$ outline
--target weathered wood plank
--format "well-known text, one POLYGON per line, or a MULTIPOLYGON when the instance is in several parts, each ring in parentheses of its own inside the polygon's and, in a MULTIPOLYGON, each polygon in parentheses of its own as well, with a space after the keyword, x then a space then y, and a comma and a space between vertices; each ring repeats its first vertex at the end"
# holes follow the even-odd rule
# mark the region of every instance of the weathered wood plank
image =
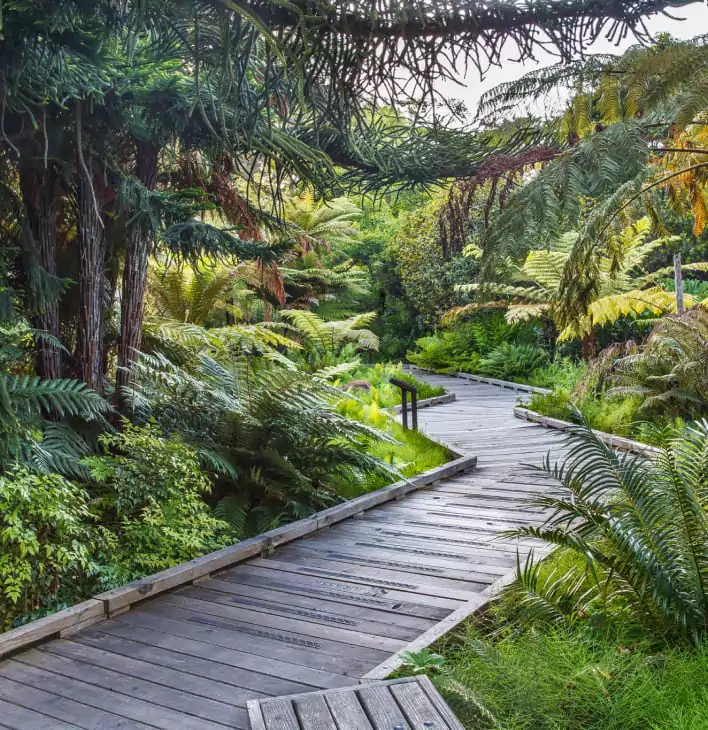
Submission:
POLYGON ((27 730, 31 728, 33 730, 79 730, 79 726, 58 720, 9 702, 0 699, 0 716, 1 726, 10 730, 27 730))
POLYGON ((4 677, 41 690, 50 692, 54 695, 73 700, 85 706, 112 713, 117 716, 137 721, 146 725, 167 730, 223 730, 223 725, 192 716, 185 715, 158 704, 133 697, 129 698, 124 694, 71 678, 13 660, 8 660, 0 665, 0 674, 4 677))
POLYGON ((262 715, 267 729, 274 728, 278 728, 278 730, 300 730, 300 725, 291 701, 287 700, 272 700, 261 706, 262 715))
POLYGON ((176 721, 172 710, 204 720, 203 728, 215 728, 220 725, 246 729, 246 713, 245 709, 215 701, 206 694, 202 696, 165 686, 160 680, 159 672, 153 671, 149 680, 140 677, 135 668, 129 669, 130 674, 125 674, 94 664, 85 663, 81 660, 44 651, 31 650, 22 654, 18 659, 23 664, 70 679, 108 690, 118 695, 117 699, 119 703, 132 703, 134 699, 142 700, 165 709, 166 715, 176 721))
POLYGON ((446 602, 442 605, 432 599, 384 588, 306 575, 291 570, 297 566, 285 564, 290 570, 274 567, 274 561, 268 561, 267 565, 245 565, 236 573, 221 574, 220 578, 239 585, 243 581, 247 583, 271 588, 278 591, 301 593, 305 595, 325 598, 333 601, 350 603, 355 605, 372 606, 382 610, 424 619, 438 620, 458 606, 459 602, 446 602))
MULTIPOLYGON (((33 711, 57 721, 57 726, 61 727, 61 721, 86 730, 149 730, 154 727, 116 714, 99 709, 59 694, 37 688, 29 684, 0 676, 0 699, 23 708, 33 711)), ((20 730, 29 730, 27 725, 20 730)))
POLYGON ((374 726, 375 730, 386 730, 399 727, 403 730, 412 730, 402 711, 394 699, 389 686, 371 685, 364 685, 358 692, 359 698, 374 726))
POLYGON ((312 695, 291 701, 293 705, 301 726, 302 730, 336 730, 336 726, 327 704, 325 698, 317 694, 312 695))
POLYGON ((341 674, 355 675, 377 663, 375 657, 386 653, 368 649, 353 656, 344 650, 344 646, 324 640, 318 640, 288 632, 238 626, 223 619, 193 616, 197 620, 188 620, 189 613, 161 607, 160 611, 137 611, 122 615, 118 619, 128 624, 160 629, 161 624, 172 635, 199 641, 218 647, 249 653, 263 659, 275 660, 312 669, 332 675, 341 674))
POLYGON ((308 565, 264 558, 253 561, 253 565, 275 568, 299 574, 361 584, 376 588, 389 589, 407 594, 408 600, 454 610, 462 602, 466 601, 470 596, 470 592, 457 590, 449 586, 443 587, 431 586, 408 580, 409 576, 402 575, 396 580, 396 574, 376 569, 348 564, 336 563, 329 561, 309 560, 308 565))
MULTIPOLYGON (((165 652, 146 648, 144 653, 155 661, 149 662, 115 653, 89 645, 62 640, 43 645, 40 651, 77 660, 93 666, 112 670, 131 677, 136 677, 200 697, 209 698, 220 703, 245 708, 247 700, 269 696, 253 687, 247 689, 234 684, 229 684, 198 674, 177 670, 166 664, 165 652)), ((222 679, 234 679, 230 676, 224 678, 222 669, 222 679)), ((259 679, 255 677, 254 686, 259 679)))
POLYGON ((390 614, 374 611, 370 609, 325 601, 318 601, 301 595, 287 594, 244 586, 238 587, 223 581, 226 591, 222 591, 210 581, 208 589, 205 585, 194 588, 180 589, 179 595, 217 603, 295 619, 300 622, 327 623, 374 636, 392 639, 409 640, 420 631, 420 627, 431 623, 419 620, 415 628, 408 628, 392 623, 390 614), (229 589, 235 592, 230 594, 229 589))
POLYGON ((357 728, 357 730, 373 730, 372 726, 360 702, 356 693, 352 691, 344 692, 331 693, 324 696, 331 713, 335 720, 338 729, 349 728, 357 728))
POLYGON ((433 727, 445 728, 447 724, 417 682, 390 686, 390 691, 413 729, 426 728, 428 723, 433 727))
POLYGON ((85 627, 104 618, 103 604, 99 601, 92 599, 27 624, 0 634, 0 657, 7 655, 22 648, 61 634, 62 632, 78 624, 85 627))
POLYGON ((384 652, 395 651, 402 645, 403 641, 386 637, 372 635, 345 627, 336 617, 322 613, 317 617, 311 615, 305 616, 304 620, 206 600, 206 592, 194 591, 195 597, 179 594, 170 594, 164 598, 165 605, 171 605, 189 611, 193 610, 203 614, 208 614, 258 626, 293 632, 300 635, 326 639, 365 648, 379 650, 384 652))
POLYGON ((159 630, 121 624, 109 621, 101 625, 101 634, 82 634, 73 640, 94 646, 107 646, 114 652, 144 658, 152 654, 155 660, 191 673, 195 673, 239 687, 260 691, 270 695, 277 695, 299 691, 304 685, 310 688, 323 687, 340 687, 347 684, 347 678, 340 675, 316 670, 251 654, 244 651, 232 650, 180 636, 176 636, 159 630))

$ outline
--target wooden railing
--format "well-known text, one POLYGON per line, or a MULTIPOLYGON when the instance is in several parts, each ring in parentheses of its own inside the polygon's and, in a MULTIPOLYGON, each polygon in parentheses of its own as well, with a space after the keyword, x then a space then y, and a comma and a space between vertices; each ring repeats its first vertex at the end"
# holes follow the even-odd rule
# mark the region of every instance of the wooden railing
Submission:
POLYGON ((404 429, 408 429, 407 394, 411 393, 412 430, 418 430, 418 419, 417 415, 418 405, 418 399, 417 397, 418 391, 416 387, 405 381, 394 378, 390 378, 389 382, 393 385, 401 389, 402 405, 401 403, 402 424, 404 429))

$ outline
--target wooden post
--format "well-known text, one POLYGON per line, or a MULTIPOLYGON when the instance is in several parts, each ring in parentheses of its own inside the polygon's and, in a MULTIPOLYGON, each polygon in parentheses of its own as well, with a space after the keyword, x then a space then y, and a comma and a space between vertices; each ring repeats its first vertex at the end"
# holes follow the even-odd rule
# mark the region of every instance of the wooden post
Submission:
POLYGON ((407 400, 407 393, 411 392, 412 424, 413 429, 417 430, 418 425, 417 414, 417 388, 405 381, 392 378, 388 381, 393 385, 401 389, 402 397, 402 425, 404 429, 408 429, 407 400))
POLYGON ((412 423, 412 429, 416 431, 418 430, 418 417, 417 408, 418 404, 417 397, 417 389, 414 388, 411 392, 411 401, 412 423))

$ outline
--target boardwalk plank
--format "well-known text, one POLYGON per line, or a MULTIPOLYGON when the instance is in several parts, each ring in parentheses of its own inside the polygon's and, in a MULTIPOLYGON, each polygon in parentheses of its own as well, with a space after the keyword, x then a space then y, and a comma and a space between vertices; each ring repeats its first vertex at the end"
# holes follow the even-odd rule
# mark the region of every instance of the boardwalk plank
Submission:
POLYGON ((434 634, 484 600, 485 591, 514 571, 517 549, 523 557, 540 544, 536 539, 502 540, 498 531, 540 522, 545 512, 527 505, 529 497, 558 487, 546 476, 528 470, 524 463, 540 464, 550 448, 556 458, 567 451, 565 437, 513 416, 517 393, 445 376, 429 377, 455 394, 458 401, 419 412, 420 428, 432 437, 479 457, 475 471, 454 476, 278 548, 271 555, 255 557, 214 574, 197 585, 183 585, 65 639, 50 641, 0 664, 0 730, 99 730, 161 728, 180 730, 246 727, 246 703, 264 698, 262 725, 283 730, 332 728, 336 722, 365 730, 418 727, 430 713, 438 726, 460 728, 432 693, 403 684, 383 693, 369 685, 345 696, 341 691, 387 660, 406 644, 434 634), (330 691, 324 698, 269 701, 272 696, 299 695, 321 689, 330 691))

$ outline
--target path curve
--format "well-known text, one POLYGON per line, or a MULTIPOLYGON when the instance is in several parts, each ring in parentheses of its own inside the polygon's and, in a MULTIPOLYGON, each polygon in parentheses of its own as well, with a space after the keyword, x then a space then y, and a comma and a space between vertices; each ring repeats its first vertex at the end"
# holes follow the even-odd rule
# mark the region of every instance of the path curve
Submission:
POLYGON ((498 541, 498 531, 540 521, 543 515, 522 505, 523 500, 544 487, 543 480, 530 477, 520 464, 540 461, 550 448, 560 454, 563 436, 512 416, 517 394, 499 388, 433 374, 425 378, 456 394, 456 402, 419 411, 420 430, 460 451, 478 455, 478 468, 378 507, 231 568, 203 582, 174 590, 67 638, 48 642, 0 662, 0 728, 35 730, 165 728, 169 730, 211 730, 247 727, 246 700, 350 685, 358 678, 379 676, 391 666, 391 657, 412 642, 424 642, 488 600, 488 596, 514 572, 517 546, 523 556, 533 545, 498 541))

